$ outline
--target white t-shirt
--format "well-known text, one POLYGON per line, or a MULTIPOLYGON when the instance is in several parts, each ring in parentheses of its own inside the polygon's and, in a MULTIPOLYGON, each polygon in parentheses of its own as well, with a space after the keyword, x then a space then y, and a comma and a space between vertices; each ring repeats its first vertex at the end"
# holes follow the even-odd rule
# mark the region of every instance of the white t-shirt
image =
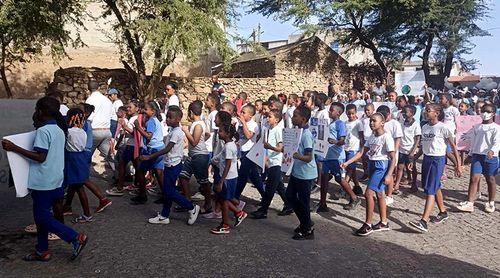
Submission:
POLYGON ((474 154, 479 154, 486 155, 490 150, 493 151, 493 156, 498 156, 500 149, 500 125, 494 123, 489 124, 482 124, 476 125, 473 129, 473 138, 471 148, 471 152, 474 154))
MULTIPOLYGON (((126 145, 129 146, 134 146, 135 139, 134 138, 133 133, 129 133, 126 131, 125 130, 125 135, 126 145)), ((127 123, 127 128, 132 129, 132 131, 135 127, 135 121, 137 120, 138 116, 139 115, 135 115, 130 118, 127 123)))
POLYGON ((206 145, 208 151, 211 152, 213 151, 213 143, 214 133, 217 132, 217 128, 215 124, 215 119, 218 111, 217 110, 213 110, 215 111, 210 112, 208 116, 205 121, 205 124, 207 128, 207 132, 211 133, 210 134, 210 137, 205 141, 206 145))
POLYGON ((180 107, 179 99, 177 95, 175 94, 171 96, 168 99, 168 106, 176 106, 180 107))
POLYGON ((362 124, 362 130, 359 131, 363 131, 363 134, 365 141, 372 135, 372 130, 370 126, 370 118, 365 115, 364 115, 362 119, 361 118, 362 124))
POLYGON ((111 120, 115 120, 115 121, 117 120, 117 116, 116 113, 117 113, 119 108, 122 106, 123 106, 123 102, 119 99, 118 99, 112 103, 114 113, 112 115, 111 120))
POLYGON ((450 130, 452 134, 455 134, 456 127, 455 122, 455 117, 460 115, 459 109, 454 106, 450 106, 447 108, 443 109, 444 115, 444 119, 443 121, 450 130))
POLYGON ((448 127, 442 122, 438 122, 437 124, 433 125, 425 124, 422 128, 422 139, 421 137, 422 145, 422 150, 425 155, 430 156, 446 156, 446 138, 453 138, 453 135, 448 127))
POLYGON ((88 117, 88 120, 91 121, 91 125, 93 129, 101 129, 110 128, 110 122, 113 114, 115 114, 111 100, 98 91, 96 91, 91 94, 89 98, 87 98, 86 103, 94 106, 95 108, 94 112, 88 117))
POLYGON ((196 126, 199 125, 202 127, 202 133, 200 137, 200 139, 197 145, 195 146, 191 146, 193 145, 189 144, 188 149, 188 155, 191 157, 195 155, 202 154, 208 154, 207 145, 206 147, 205 138, 205 133, 207 129, 206 128, 204 121, 200 120, 201 121, 197 121, 193 122, 191 126, 189 131, 192 136, 196 126))
MULTIPOLYGON (((283 138, 282 134, 283 130, 284 127, 282 125, 278 124, 273 128, 269 129, 269 131, 267 141, 271 146, 276 147, 278 144, 283 142, 283 138)), ((283 153, 281 152, 276 152, 271 150, 267 150, 268 154, 269 167, 277 166, 281 166, 282 165, 282 161, 283 153)))
POLYGON ((60 107, 59 112, 63 115, 61 116, 66 116, 68 111, 69 111, 69 108, 64 104, 60 104, 60 107))
POLYGON ((326 108, 322 110, 315 109, 311 114, 311 118, 325 119, 329 120, 329 124, 331 121, 329 115, 329 109, 326 108))
POLYGON ((239 139, 240 145, 240 147, 242 152, 246 152, 250 150, 256 142, 257 141, 257 137, 259 134, 259 127, 257 123, 252 119, 246 123, 247 126, 249 131, 253 133, 253 136, 249 139, 247 139, 243 132, 243 127, 241 126, 239 127, 240 141, 239 139))
POLYGON ((352 151, 356 152, 359 151, 361 142, 360 143, 360 138, 359 133, 363 128, 363 124, 360 120, 356 120, 354 121, 347 121, 346 124, 346 131, 347 135, 345 139, 345 146, 344 144, 345 151, 352 151))
POLYGON ((70 152, 81 152, 85 150, 87 136, 86 132, 82 129, 80 128, 74 127, 68 129, 68 134, 67 136, 65 149, 70 152))
POLYGON ((293 114, 296 108, 295 106, 292 106, 288 108, 284 116, 285 120, 285 125, 287 128, 291 128, 293 127, 292 120, 293 114))
POLYGON ((375 134, 372 134, 365 143, 365 147, 369 149, 367 153, 369 160, 375 160, 373 161, 382 160, 389 160, 388 153, 395 151, 394 141, 390 134, 386 133, 379 136, 375 136, 375 134))
POLYGON ((384 126, 384 131, 387 133, 394 139, 403 137, 403 133, 401 123, 396 120, 392 119, 391 120, 385 123, 384 126))
POLYGON ((226 180, 233 179, 237 178, 238 176, 237 162, 238 158, 238 152, 237 147, 233 140, 225 144, 222 150, 221 157, 221 158, 218 165, 221 177, 224 171, 226 160, 229 159, 231 160, 231 164, 226 180))
POLYGON ((164 160, 167 167, 172 167, 177 165, 182 162, 184 146, 183 144, 184 140, 184 133, 180 127, 174 127, 170 131, 164 139, 165 147, 171 142, 175 144, 170 151, 166 154, 164 160))
POLYGON ((415 136, 418 136, 422 134, 420 124, 416 121, 415 121, 410 125, 408 126, 403 123, 402 128, 403 126, 403 137, 401 138, 401 142, 399 150, 401 154, 409 154, 411 150, 413 147, 415 140, 415 136))

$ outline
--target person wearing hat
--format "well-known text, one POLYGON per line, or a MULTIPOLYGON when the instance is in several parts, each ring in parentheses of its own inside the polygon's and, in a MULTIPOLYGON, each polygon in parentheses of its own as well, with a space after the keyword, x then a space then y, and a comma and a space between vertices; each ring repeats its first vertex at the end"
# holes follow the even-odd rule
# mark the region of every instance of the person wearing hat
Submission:
POLYGON ((117 126, 117 119, 118 119, 117 115, 118 109, 124 105, 122 101, 120 100, 119 96, 119 92, 116 88, 112 88, 108 90, 107 95, 110 100, 111 100, 113 108, 113 112, 111 118, 110 130, 111 130, 112 137, 114 137, 116 132, 117 126))

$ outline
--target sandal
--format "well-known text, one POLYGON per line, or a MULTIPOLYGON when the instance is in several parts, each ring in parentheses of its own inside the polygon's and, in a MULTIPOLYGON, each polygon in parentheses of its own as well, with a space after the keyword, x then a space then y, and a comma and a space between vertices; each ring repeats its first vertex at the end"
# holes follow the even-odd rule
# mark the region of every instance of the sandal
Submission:
POLYGON ((86 216, 82 214, 83 215, 81 215, 74 220, 72 222, 76 224, 81 224, 91 222, 94 220, 93 217, 94 216, 86 216))
POLYGON ((51 241, 60 240, 60 237, 53 233, 49 233, 48 236, 48 240, 51 241))
POLYGON ((25 255, 23 258, 24 261, 39 261, 46 262, 50 260, 51 259, 51 255, 50 251, 46 251, 42 253, 41 254, 36 251, 36 252, 29 254, 25 255))
POLYGON ((31 224, 27 226, 26 226, 24 230, 26 233, 35 234, 37 233, 37 228, 36 224, 31 224))

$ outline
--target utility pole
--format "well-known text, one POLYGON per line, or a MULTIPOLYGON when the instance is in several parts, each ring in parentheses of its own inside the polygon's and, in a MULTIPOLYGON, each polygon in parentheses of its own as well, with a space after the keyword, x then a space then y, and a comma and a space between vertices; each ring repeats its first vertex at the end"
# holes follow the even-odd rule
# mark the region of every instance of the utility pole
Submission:
POLYGON ((261 24, 259 22, 257 29, 257 40, 259 44, 260 42, 261 28, 261 24))

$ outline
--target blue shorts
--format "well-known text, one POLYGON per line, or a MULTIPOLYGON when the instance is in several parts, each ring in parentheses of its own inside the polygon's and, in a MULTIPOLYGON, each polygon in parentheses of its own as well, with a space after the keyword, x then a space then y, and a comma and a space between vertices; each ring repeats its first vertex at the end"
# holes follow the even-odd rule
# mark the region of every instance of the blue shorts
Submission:
POLYGON ((446 144, 446 153, 451 153, 452 151, 451 145, 447 143, 446 144))
POLYGON ((410 155, 406 154, 399 153, 398 158, 398 164, 402 164, 407 165, 411 162, 413 161, 410 161, 409 156, 410 155))
POLYGON ((318 163, 318 162, 320 163, 325 161, 325 158, 324 157, 317 154, 314 154, 315 161, 318 163))
MULTIPOLYGON (((146 171, 157 169, 159 169, 163 170, 164 168, 164 155, 163 155, 154 159, 143 161, 140 162, 139 167, 141 170, 146 171)), ((152 149, 148 150, 142 149, 141 151, 141 155, 150 155, 155 153, 161 150, 162 149, 152 149)))
POLYGON ((487 159, 486 155, 475 154, 474 153, 472 157, 471 170, 471 175, 474 174, 482 174, 486 176, 496 176, 498 173, 499 163, 499 159, 498 157, 494 157, 491 159, 487 159))
POLYGON ((324 160, 323 163, 322 172, 325 174, 331 173, 335 178, 335 179, 338 183, 345 175, 345 171, 339 166, 345 161, 337 160, 324 160))
POLYGON ((121 162, 122 160, 124 164, 128 164, 129 162, 133 161, 134 150, 134 146, 132 146, 126 145, 121 156, 121 162))
POLYGON ((185 162, 181 174, 180 172, 180 177, 186 179, 190 179, 193 174, 200 185, 209 183, 208 178, 208 173, 209 155, 198 154, 187 158, 185 162))
POLYGON ((219 200, 230 200, 235 198, 235 195, 237 183, 237 178, 232 179, 226 180, 225 180, 221 190, 218 194, 217 192, 217 196, 219 200))
POLYGON ((115 136, 117 128, 118 123, 117 120, 111 120, 110 123, 110 130, 113 138, 115 136))
POLYGON ((385 188, 384 179, 388 169, 389 161, 387 160, 369 160, 368 165, 369 178, 367 186, 367 188, 375 192, 384 192, 385 188))
POLYGON ((446 156, 428 156, 424 155, 422 166, 422 175, 421 173, 422 181, 422 185, 424 192, 428 195, 435 195, 437 191, 441 188, 441 178, 443 174, 444 169, 446 160, 446 156))
MULTIPOLYGON (((346 151, 345 153, 346 157, 346 161, 350 160, 351 158, 355 156, 357 152, 353 151, 346 151)), ((357 167, 357 162, 354 162, 350 164, 346 169, 347 171, 351 170, 355 170, 357 167)))

